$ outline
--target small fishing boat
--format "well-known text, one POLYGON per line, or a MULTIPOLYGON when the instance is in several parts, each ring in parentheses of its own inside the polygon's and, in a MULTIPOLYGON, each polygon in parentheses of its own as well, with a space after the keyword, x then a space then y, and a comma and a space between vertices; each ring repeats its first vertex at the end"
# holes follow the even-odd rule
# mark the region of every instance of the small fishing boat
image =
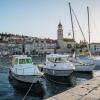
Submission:
POLYGON ((37 66, 33 64, 31 57, 27 57, 26 55, 14 55, 12 59, 12 66, 10 68, 10 72, 9 70, 10 76, 13 76, 11 77, 21 82, 28 83, 35 83, 42 82, 42 77, 41 79, 42 75, 37 66))
POLYGON ((50 54, 46 56, 46 63, 43 67, 42 65, 42 70, 44 73, 45 74, 53 76, 59 76, 57 77, 62 76, 70 76, 75 69, 75 67, 72 63, 67 60, 67 55, 55 54, 50 54))

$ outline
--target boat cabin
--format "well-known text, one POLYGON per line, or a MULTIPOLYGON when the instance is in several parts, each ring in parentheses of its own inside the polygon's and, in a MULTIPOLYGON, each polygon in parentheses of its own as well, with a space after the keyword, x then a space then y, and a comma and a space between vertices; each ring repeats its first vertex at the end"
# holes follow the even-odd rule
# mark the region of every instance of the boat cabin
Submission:
POLYGON ((68 56, 66 55, 54 54, 49 54, 51 55, 47 55, 46 59, 46 63, 47 62, 59 63, 66 62, 68 58, 68 56))
POLYGON ((13 56, 12 63, 12 65, 23 64, 33 64, 32 61, 31 57, 23 56, 13 56))

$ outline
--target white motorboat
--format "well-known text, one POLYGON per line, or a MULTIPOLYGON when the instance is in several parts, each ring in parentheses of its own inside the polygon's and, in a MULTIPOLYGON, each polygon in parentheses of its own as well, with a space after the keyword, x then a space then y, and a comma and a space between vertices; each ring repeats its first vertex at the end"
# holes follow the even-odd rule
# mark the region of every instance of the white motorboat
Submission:
POLYGON ((29 83, 33 83, 42 82, 42 77, 41 79, 42 75, 37 66, 32 63, 32 61, 31 57, 27 57, 26 55, 14 55, 12 61, 12 65, 9 72, 12 77, 17 80, 21 82, 29 83))
POLYGON ((70 62, 67 60, 67 55, 55 54, 50 54, 46 56, 46 65, 42 67, 43 69, 44 74, 50 75, 53 76, 70 76, 73 71, 75 70, 75 66, 70 62))

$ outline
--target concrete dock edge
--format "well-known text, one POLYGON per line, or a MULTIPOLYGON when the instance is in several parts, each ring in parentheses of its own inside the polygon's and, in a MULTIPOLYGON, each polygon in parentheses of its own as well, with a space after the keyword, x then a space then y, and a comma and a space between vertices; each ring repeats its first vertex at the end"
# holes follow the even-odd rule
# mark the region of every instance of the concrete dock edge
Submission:
POLYGON ((96 77, 85 82, 84 83, 73 88, 68 90, 56 95, 46 99, 44 100, 100 100, 100 76, 99 76, 97 77, 96 77))

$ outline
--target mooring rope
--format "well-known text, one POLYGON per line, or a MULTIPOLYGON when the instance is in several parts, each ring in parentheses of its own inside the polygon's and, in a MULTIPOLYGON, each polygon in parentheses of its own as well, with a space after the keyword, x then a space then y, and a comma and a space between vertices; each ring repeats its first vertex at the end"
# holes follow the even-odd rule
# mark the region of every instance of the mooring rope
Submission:
MULTIPOLYGON (((34 80, 33 80, 31 85, 30 86, 28 90, 22 99, 23 100, 25 100, 26 97, 30 91, 34 83, 34 80)), ((43 76, 42 72, 41 74, 40 72, 41 76, 43 76)))
POLYGON ((22 99, 23 100, 25 100, 26 97, 30 91, 34 83, 33 81, 35 80, 33 80, 31 85, 30 86, 28 90, 22 99))
POLYGON ((47 76, 42 76, 46 79, 45 80, 49 81, 47 80, 49 80, 55 83, 66 85, 67 84, 72 84, 70 83, 63 82, 52 80, 54 79, 49 78, 49 79, 45 77, 47 76))
MULTIPOLYGON (((70 86, 71 83, 62 82, 56 81, 50 78, 48 78, 50 79, 46 78, 46 76, 42 75, 43 78, 48 81, 49 80, 55 83, 62 84, 64 85, 69 84, 70 86)), ((28 90, 22 99, 23 100, 25 100, 26 97, 30 91, 34 83, 33 81, 35 80, 33 80, 31 85, 30 86, 28 90)))

